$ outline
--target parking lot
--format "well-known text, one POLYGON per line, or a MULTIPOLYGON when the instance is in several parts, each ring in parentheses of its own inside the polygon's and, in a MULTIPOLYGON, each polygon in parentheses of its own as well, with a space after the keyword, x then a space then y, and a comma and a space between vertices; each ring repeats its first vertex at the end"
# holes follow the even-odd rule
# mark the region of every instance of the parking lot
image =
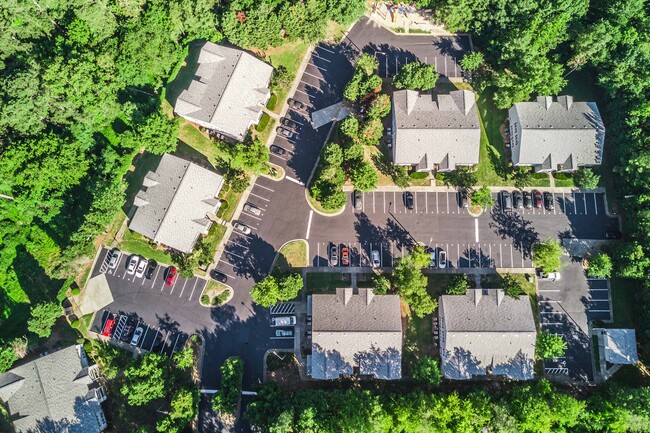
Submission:
POLYGON ((589 322, 597 320, 602 321, 612 321, 610 290, 607 280, 586 278, 580 261, 564 258, 565 266, 561 272, 561 279, 554 281, 539 280, 539 309, 542 330, 562 336, 567 343, 567 353, 563 357, 545 362, 545 371, 549 374, 565 375, 577 380, 589 380, 593 378, 589 332, 589 322))

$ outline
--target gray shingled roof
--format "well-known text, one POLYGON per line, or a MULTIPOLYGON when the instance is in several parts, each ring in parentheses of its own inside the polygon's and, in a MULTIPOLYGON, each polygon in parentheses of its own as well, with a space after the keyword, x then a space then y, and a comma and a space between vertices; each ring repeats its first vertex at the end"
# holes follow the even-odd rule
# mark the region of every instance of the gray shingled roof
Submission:
POLYGON ((217 198, 224 181, 221 176, 195 164, 166 153, 161 160, 155 172, 150 172, 146 175, 142 189, 136 196, 135 205, 137 209, 129 225, 130 229, 158 242, 182 252, 190 252, 199 235, 203 233, 210 224, 207 214, 215 213, 219 202, 217 198))
POLYGON ((372 375, 378 379, 401 379, 401 362, 402 332, 399 297, 395 295, 374 295, 371 289, 359 289, 359 294, 353 294, 353 289, 338 289, 336 294, 326 295, 312 295, 312 338, 311 377, 317 379, 336 379, 342 374, 352 374, 357 366, 361 375, 372 375))
POLYGON ((273 70, 273 67, 242 50, 206 42, 201 48, 196 65, 192 64, 187 68, 196 68, 193 79, 189 85, 179 96, 175 104, 174 111, 179 115, 203 126, 217 130, 240 141, 246 136, 249 126, 259 120, 262 105, 266 103, 270 94, 268 89, 273 70))
POLYGON ((636 338, 634 329, 595 329, 595 331, 599 331, 603 333, 605 348, 605 358, 607 362, 614 364, 634 364, 638 362, 638 358, 636 338))
POLYGON ((17 432, 29 433, 99 433, 105 420, 101 406, 96 400, 87 400, 87 396, 94 383, 87 374, 88 368, 87 359, 80 345, 76 345, 58 351, 20 366, 0 375, 0 395, 7 404, 17 432))
POLYGON ((474 165, 478 163, 480 143, 480 127, 474 93, 466 90, 461 90, 435 96, 429 93, 420 93, 410 90, 401 90, 393 93, 393 114, 394 130, 393 162, 398 165, 418 165, 419 170, 433 170, 437 164, 440 170, 453 170, 458 165, 474 165))
POLYGON ((484 296, 481 289, 467 291, 467 295, 445 295, 440 297, 441 339, 441 350, 442 366, 445 377, 452 379, 468 379, 475 375, 484 375, 488 373, 506 376, 513 379, 529 379, 533 377, 533 368, 536 334, 536 329, 529 300, 525 295, 517 300, 507 296, 499 289, 489 289, 484 296))
POLYGON ((605 133, 605 128, 597 106, 595 102, 574 102, 572 96, 559 96, 555 102, 551 96, 539 96, 535 102, 519 102, 509 109, 510 123, 518 121, 521 126, 520 146, 513 142, 512 153, 513 165, 533 165, 543 169, 557 170, 558 163, 564 165, 566 170, 574 170, 583 165, 596 165, 601 164, 605 133))

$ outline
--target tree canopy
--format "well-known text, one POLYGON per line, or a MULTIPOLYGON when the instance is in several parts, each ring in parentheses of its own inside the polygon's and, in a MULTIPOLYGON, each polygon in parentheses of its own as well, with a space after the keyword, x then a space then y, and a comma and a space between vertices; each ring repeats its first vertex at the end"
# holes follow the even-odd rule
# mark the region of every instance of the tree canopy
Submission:
POLYGON ((422 246, 416 246, 411 252, 401 257, 395 266, 392 274, 393 286, 408 305, 415 315, 422 317, 433 312, 437 305, 437 301, 431 298, 427 291, 427 278, 422 272, 423 268, 428 266, 430 259, 429 255, 422 246))
POLYGON ((168 391, 170 383, 170 375, 167 364, 167 359, 162 355, 155 353, 147 353, 140 358, 136 363, 125 370, 124 375, 125 381, 120 391, 121 395, 127 399, 129 405, 136 406, 141 406, 146 404, 155 399, 164 397, 168 391))
POLYGON ((549 333, 548 331, 543 331, 537 334, 536 351, 537 356, 543 359, 551 359, 563 356, 567 348, 567 344, 561 335, 549 333))
POLYGON ((303 282, 302 277, 298 274, 288 274, 278 279, 272 275, 267 277, 255 284, 251 293, 251 297, 253 301, 265 307, 269 307, 281 301, 287 301, 296 298, 303 286, 303 282))
POLYGON ((428 65, 417 61, 403 65, 393 79, 393 85, 399 89, 419 90, 424 91, 431 89, 435 86, 439 76, 435 69, 435 65, 428 65))
POLYGON ((545 273, 558 272, 561 268, 561 259, 563 252, 563 250, 558 240, 548 239, 546 241, 535 243, 533 246, 533 259, 535 266, 541 269, 545 273))

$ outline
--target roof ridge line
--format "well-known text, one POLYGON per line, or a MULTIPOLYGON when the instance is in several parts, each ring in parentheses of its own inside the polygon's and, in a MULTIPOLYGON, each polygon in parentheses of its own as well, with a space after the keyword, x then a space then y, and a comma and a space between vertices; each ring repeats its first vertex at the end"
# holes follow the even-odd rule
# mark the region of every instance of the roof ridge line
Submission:
POLYGON ((180 190, 183 182, 184 181, 190 166, 190 165, 194 164, 190 161, 187 161, 188 163, 186 170, 185 170, 176 190, 173 195, 169 205, 166 210, 160 223, 158 226, 158 230, 154 236, 154 241, 160 231, 160 229, 164 223, 171 207, 173 203, 176 196, 180 190))
MULTIPOLYGON (((251 55, 243 50, 239 50, 240 54, 237 58, 237 62, 235 64, 231 74, 230 75, 219 100, 219 104, 229 88, 238 66, 244 54, 251 55)), ((212 123, 214 117, 219 106, 218 103, 215 108, 210 117, 210 123, 212 123)))

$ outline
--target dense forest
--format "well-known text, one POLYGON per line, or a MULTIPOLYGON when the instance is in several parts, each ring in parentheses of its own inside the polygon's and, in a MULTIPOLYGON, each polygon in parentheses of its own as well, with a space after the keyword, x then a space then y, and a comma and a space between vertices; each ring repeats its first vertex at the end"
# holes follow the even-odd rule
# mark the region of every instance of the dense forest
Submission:
MULTIPOLYGON (((0 5, 0 236, 0 343, 0 369, 5 370, 16 358, 16 347, 24 344, 28 321, 36 321, 34 309, 38 304, 52 311, 53 304, 61 300, 81 267, 94 253, 94 239, 104 232, 124 203, 126 185, 124 178, 134 158, 144 148, 151 153, 163 153, 175 149, 178 126, 160 110, 166 83, 181 67, 190 43, 196 39, 227 40, 246 48, 274 46, 298 39, 313 41, 324 37, 328 21, 333 20, 346 25, 357 19, 364 11, 363 0, 252 1, 182 0, 33 1, 15 0, 0 5)), ((30 343, 39 335, 28 334, 30 343)))

